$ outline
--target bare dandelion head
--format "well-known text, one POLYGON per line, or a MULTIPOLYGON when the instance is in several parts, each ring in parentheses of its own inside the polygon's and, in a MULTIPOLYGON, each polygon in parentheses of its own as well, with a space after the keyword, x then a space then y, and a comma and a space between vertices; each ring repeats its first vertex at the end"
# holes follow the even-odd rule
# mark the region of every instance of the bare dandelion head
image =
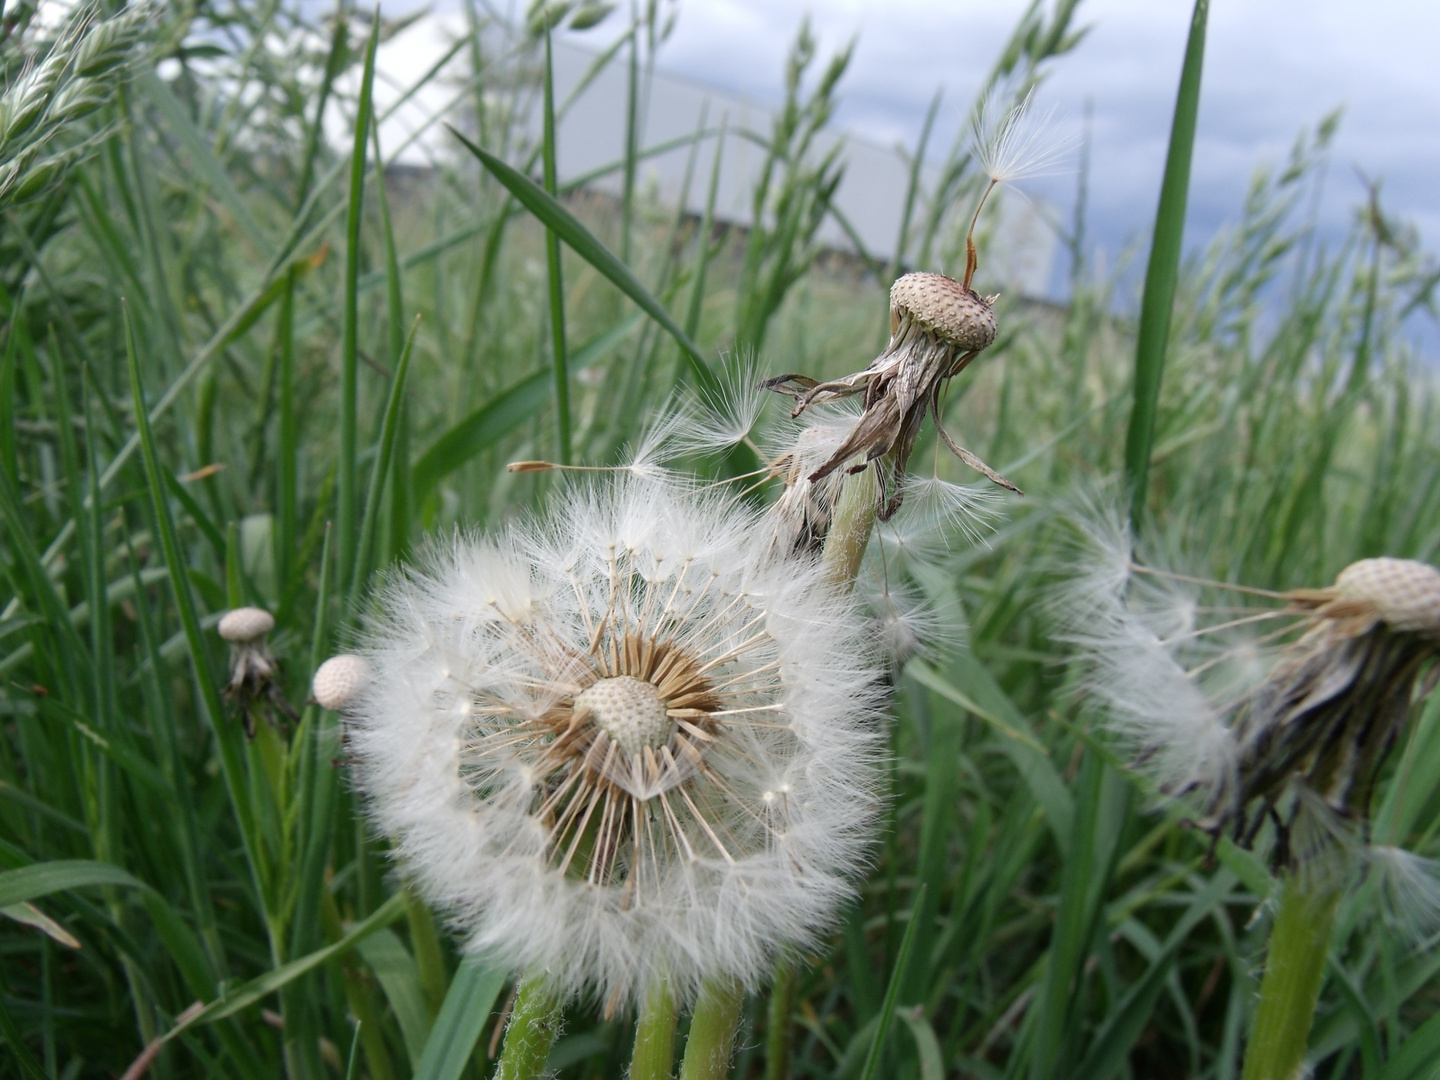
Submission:
POLYGON ((255 718, 253 705, 268 701, 288 716, 294 717, 294 711, 277 685, 280 667, 265 641, 275 626, 274 617, 266 610, 254 607, 232 609, 223 615, 216 626, 217 632, 231 647, 231 674, 225 688, 225 695, 236 703, 247 734, 253 737, 255 718))
POLYGON ((394 839, 401 864, 466 937, 467 945, 519 970, 543 969, 562 992, 635 1002, 660 977, 688 994, 706 977, 729 976, 754 986, 785 946, 812 946, 829 925, 867 856, 877 796, 875 714, 881 702, 861 616, 852 601, 826 588, 816 569, 758 555, 757 516, 723 500, 632 477, 572 494, 555 513, 492 540, 459 540, 426 569, 391 583, 366 653, 375 677, 350 710, 359 776, 375 820, 394 839))

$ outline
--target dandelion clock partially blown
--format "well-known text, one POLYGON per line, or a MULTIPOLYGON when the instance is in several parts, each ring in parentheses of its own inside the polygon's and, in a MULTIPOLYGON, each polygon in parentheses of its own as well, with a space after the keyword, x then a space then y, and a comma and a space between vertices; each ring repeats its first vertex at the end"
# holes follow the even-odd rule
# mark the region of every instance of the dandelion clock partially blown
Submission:
POLYGON ((547 515, 486 538, 462 537, 386 587, 364 650, 372 674, 347 713, 357 774, 374 821, 392 839, 402 870, 465 938, 466 947, 518 972, 541 973, 560 993, 636 1003, 662 979, 681 997, 693 996, 702 979, 728 976, 754 987, 784 948, 813 946, 829 927, 868 858, 877 804, 881 683, 853 602, 825 585, 811 564, 765 557, 758 516, 724 498, 634 476, 565 495, 547 515))

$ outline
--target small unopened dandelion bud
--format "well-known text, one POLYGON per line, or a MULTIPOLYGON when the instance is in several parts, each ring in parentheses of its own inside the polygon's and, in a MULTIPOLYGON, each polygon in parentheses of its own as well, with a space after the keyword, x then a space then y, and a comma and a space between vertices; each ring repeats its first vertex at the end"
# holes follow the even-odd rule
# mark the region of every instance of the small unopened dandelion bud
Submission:
POLYGON ((994 298, 982 297, 953 279, 937 273, 916 272, 904 275, 893 283, 890 294, 892 335, 897 334, 906 316, 944 342, 961 350, 983 350, 994 341, 997 331, 997 322, 993 307, 994 298))
POLYGON ((233 609, 226 613, 218 623, 217 629, 221 637, 232 644, 251 643, 263 637, 274 629, 275 623, 273 616, 263 609, 251 607, 233 609))
POLYGON ((352 654, 341 654, 328 659, 316 670, 312 683, 312 693, 316 702, 326 709, 334 711, 343 711, 367 685, 370 677, 370 666, 363 657, 352 654))
POLYGON ((1440 634, 1440 570, 1421 561, 1388 557, 1377 557, 1358 561, 1345 568, 1336 578, 1335 589, 1344 600, 1364 602, 1372 606, 1379 620, 1395 631, 1431 635, 1440 634))

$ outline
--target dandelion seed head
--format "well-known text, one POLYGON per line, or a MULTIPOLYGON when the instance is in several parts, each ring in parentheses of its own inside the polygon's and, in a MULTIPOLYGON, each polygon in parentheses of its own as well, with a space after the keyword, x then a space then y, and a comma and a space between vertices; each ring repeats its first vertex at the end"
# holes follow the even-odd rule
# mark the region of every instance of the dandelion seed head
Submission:
POLYGON ((1131 562, 1123 532, 1103 517, 1082 522, 1081 531, 1090 543, 1061 599, 1063 635, 1076 646, 1088 669, 1086 689, 1101 706, 1105 723, 1133 747, 1136 766, 1152 775, 1164 795, 1190 795, 1201 807, 1200 826, 1250 847, 1266 821, 1275 822, 1272 856, 1278 866, 1327 880, 1348 871, 1348 851, 1358 846, 1340 823, 1366 820, 1383 762, 1408 720, 1421 670, 1440 655, 1432 627, 1440 625, 1440 572, 1424 564, 1398 559, 1367 559, 1344 570, 1333 587, 1280 593, 1216 583, 1131 562))
POLYGON ((689 997, 704 978, 731 977, 755 986, 785 948, 817 945, 870 855, 879 782, 876 716, 883 702, 877 668, 857 602, 828 588, 816 566, 766 557, 751 539, 760 527, 759 514, 673 483, 623 476, 571 492, 553 512, 486 541, 465 537, 388 585, 364 652, 375 675, 349 711, 357 776, 375 823, 392 838, 399 862, 475 951, 517 971, 543 969, 562 993, 637 1003, 660 977, 689 997))

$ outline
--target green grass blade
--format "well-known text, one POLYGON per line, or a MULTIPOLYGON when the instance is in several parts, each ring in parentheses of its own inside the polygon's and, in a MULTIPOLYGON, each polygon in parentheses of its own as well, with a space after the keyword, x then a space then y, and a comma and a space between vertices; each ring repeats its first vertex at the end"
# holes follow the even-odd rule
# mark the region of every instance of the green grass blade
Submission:
POLYGON ((696 381, 705 390, 718 394, 720 390, 719 381, 706 365, 698 348, 663 306, 624 263, 611 252, 561 204, 526 176, 498 158, 486 152, 453 128, 452 132, 495 178, 546 226, 664 328, 680 346, 687 358, 696 381))
MULTIPOLYGON (((412 473, 412 489, 417 502, 421 502, 440 480, 520 426, 549 400, 550 369, 542 369, 507 388, 486 404, 468 415, 439 437, 415 464, 412 473)), ((605 355, 630 333, 639 322, 640 314, 632 314, 623 318, 578 349, 572 357, 571 370, 578 372, 605 355)))
POLYGON ((1138 525, 1144 513, 1148 477, 1165 355, 1179 271, 1200 90, 1209 0, 1196 0, 1187 42, 1142 299, 1136 349, 1134 398, 1125 447, 1125 476, 1130 495, 1132 523, 1138 525))
POLYGON ((148 889, 147 885, 122 868, 111 864, 87 860, 60 860, 40 863, 0 873, 0 907, 34 900, 56 892, 101 885, 148 889))
POLYGON ((1434 1075, 1435 1062, 1440 1056, 1440 1014, 1431 1017, 1409 1037, 1386 1063, 1375 1080, 1423 1080, 1434 1075))
POLYGON ((382 499, 394 449, 400 414, 403 407, 407 374, 420 319, 418 315, 403 346, 394 375, 383 421, 363 518, 354 572, 349 588, 346 611, 353 612, 360 587, 369 571, 370 553, 380 513, 382 499))
POLYGON ((1153 1018, 1154 1004, 1172 971, 1180 949, 1189 933, 1204 919, 1213 915, 1236 884, 1235 876, 1223 871, 1214 875, 1204 891, 1197 896, 1171 931, 1160 954, 1150 960, 1150 966, 1143 976, 1129 987, 1120 1001, 1109 1010, 1109 1015, 1074 1074, 1087 1080, 1107 1080, 1121 1070, 1136 1042, 1153 1018))
POLYGON ((268 905, 268 875, 248 793, 238 726, 229 723, 213 678, 186 567, 170 511, 141 384, 137 350, 127 308, 122 308, 134 414, 154 513, 169 579, 191 658, 195 683, 219 751, 223 777, 241 832, 254 881, 262 904, 268 905))
MULTIPOLYGON (((546 225, 546 250, 552 350, 552 364, 557 430, 558 462, 567 465, 571 463, 571 433, 563 284, 560 242, 555 229, 546 225)), ((551 33, 547 28, 545 35, 543 158, 544 191, 553 199, 558 192, 553 63, 551 33)))
POLYGON ((425 1006, 416 963, 397 935, 389 929, 379 930, 358 944, 357 950, 380 984, 400 1028, 412 1069, 418 1066, 429 1033, 430 1019, 425 1006))
POLYGON ((357 572, 359 539, 357 527, 358 509, 358 341, 359 329, 358 286, 361 230, 366 163, 366 147, 370 132, 375 61, 381 24, 378 17, 373 22, 365 56, 350 167, 350 181, 346 225, 346 256, 343 304, 342 370, 339 403, 339 454, 337 472, 336 536, 340 580, 348 583, 357 572))
POLYGON ((167 1042, 192 1027, 213 1023, 236 1014, 279 990, 290 982, 322 964, 339 957, 369 936, 402 917, 404 913, 404 893, 396 893, 364 920, 354 926, 332 944, 274 969, 236 988, 169 1030, 163 1037, 167 1042))
POLYGON ((414 1074, 414 1080, 459 1080, 471 1058, 475 1046, 483 1032, 495 1002, 508 980, 505 970, 488 967, 475 957, 465 957, 461 962, 433 1026, 423 1054, 414 1074))
MULTIPOLYGON (((398 366, 405 351, 404 307, 402 289, 402 277, 385 179, 385 169, 379 138, 379 123, 377 119, 372 128, 375 162, 376 199, 380 212, 385 258, 384 277, 386 288, 386 320, 389 362, 393 367, 398 366)), ((392 556, 402 554, 408 546, 408 532, 410 520, 410 459, 408 395, 400 397, 395 429, 393 456, 396 462, 389 472, 390 521, 388 550, 392 556)))
POLYGON ((860 1080, 874 1080, 884 1052, 894 1017, 901 987, 905 979, 910 957, 920 920, 915 917, 924 902, 927 888, 923 883, 915 894, 914 907, 899 948, 881 1009, 873 1038, 860 1074, 860 1080))
POLYGON ((915 1040, 919 1059, 920 1080, 944 1080, 945 1073, 943 1052, 933 1026, 918 1007, 914 1009, 901 1009, 899 1015, 906 1024, 915 1040))

